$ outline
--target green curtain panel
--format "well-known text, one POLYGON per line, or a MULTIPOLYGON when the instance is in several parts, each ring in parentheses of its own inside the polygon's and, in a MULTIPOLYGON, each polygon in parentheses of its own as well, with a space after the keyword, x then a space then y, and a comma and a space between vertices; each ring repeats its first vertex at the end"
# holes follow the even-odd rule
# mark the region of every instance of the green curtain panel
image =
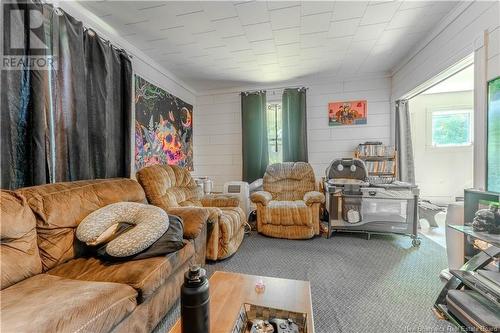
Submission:
POLYGON ((250 183, 257 179, 262 178, 267 167, 269 158, 268 153, 267 123, 266 110, 266 92, 257 92, 255 93, 241 93, 242 130, 242 143, 243 165, 243 180, 250 183))
POLYGON ((286 90, 285 88, 282 99, 282 119, 283 123, 282 128, 283 162, 308 161, 307 142, 307 131, 306 108, 306 88, 291 88, 286 90))

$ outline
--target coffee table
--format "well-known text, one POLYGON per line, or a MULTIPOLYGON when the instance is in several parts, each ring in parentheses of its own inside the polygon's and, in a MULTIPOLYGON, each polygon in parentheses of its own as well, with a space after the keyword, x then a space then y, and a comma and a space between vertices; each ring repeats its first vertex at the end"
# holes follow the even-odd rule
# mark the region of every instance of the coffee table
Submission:
MULTIPOLYGON (((210 285, 210 333, 226 333, 231 331, 239 313, 241 307, 243 303, 248 303, 298 312, 306 313, 308 322, 308 333, 314 333, 314 325, 310 287, 310 283, 305 281, 266 277, 218 271, 211 276, 209 281, 210 285), (261 293, 255 292, 255 285, 261 278, 265 285, 265 291, 261 293)), ((181 333, 181 321, 179 319, 170 331, 170 333, 181 333)))

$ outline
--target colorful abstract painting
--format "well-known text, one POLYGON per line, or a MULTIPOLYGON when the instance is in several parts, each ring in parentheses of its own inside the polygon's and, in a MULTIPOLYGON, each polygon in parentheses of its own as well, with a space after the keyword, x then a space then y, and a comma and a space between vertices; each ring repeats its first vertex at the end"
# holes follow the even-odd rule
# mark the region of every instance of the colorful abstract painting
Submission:
POLYGON ((192 141, 193 135, 193 106, 170 94, 164 90, 140 77, 135 74, 135 169, 139 170, 146 166, 157 164, 179 165, 193 171, 193 145, 192 141))
POLYGON ((367 100, 360 100, 358 101, 334 102, 328 103, 329 115, 329 126, 356 125, 367 124, 367 100))

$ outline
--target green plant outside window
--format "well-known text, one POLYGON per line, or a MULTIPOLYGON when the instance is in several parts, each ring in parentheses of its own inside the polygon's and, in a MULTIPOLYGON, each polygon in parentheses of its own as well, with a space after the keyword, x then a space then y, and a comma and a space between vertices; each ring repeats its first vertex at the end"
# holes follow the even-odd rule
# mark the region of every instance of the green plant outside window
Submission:
POLYGON ((472 112, 469 110, 460 110, 456 111, 436 111, 432 113, 432 145, 437 147, 456 146, 464 146, 472 144, 472 112))

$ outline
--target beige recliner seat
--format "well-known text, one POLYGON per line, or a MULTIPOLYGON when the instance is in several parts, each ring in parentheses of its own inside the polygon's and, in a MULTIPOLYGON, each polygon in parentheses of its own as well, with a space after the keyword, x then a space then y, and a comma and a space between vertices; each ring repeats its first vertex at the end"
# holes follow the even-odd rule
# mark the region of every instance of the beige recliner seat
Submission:
POLYGON ((213 195, 203 196, 188 170, 174 165, 153 165, 142 169, 136 173, 137 179, 144 189, 147 198, 150 203, 163 209, 170 214, 177 215, 186 220, 193 218, 199 210, 208 211, 209 215, 208 219, 214 224, 207 238, 207 249, 206 258, 212 260, 224 259, 235 253, 239 247, 244 237, 244 228, 247 221, 245 214, 239 206, 239 198, 225 195, 213 195))
POLYGON ((251 196, 251 200, 257 205, 257 230, 264 235, 278 238, 299 239, 307 239, 319 234, 319 216, 320 205, 324 202, 325 198, 323 194, 318 192, 314 172, 310 164, 303 162, 287 162, 269 165, 263 179, 263 191, 254 192, 251 196))

